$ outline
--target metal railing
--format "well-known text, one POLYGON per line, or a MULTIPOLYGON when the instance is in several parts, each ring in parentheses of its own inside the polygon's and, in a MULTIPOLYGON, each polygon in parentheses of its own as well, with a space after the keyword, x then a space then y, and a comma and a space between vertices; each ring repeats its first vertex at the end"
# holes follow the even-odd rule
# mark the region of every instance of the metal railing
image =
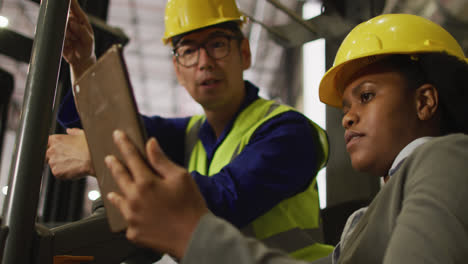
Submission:
POLYGON ((35 222, 45 155, 47 144, 49 127, 52 119, 52 109, 58 78, 68 11, 70 0, 42 0, 40 5, 39 14, 26 83, 24 101, 11 169, 8 195, 5 202, 4 215, 5 225, 9 227, 9 232, 6 241, 3 259, 2 263, 31 263, 33 248, 33 240, 35 236, 35 222))

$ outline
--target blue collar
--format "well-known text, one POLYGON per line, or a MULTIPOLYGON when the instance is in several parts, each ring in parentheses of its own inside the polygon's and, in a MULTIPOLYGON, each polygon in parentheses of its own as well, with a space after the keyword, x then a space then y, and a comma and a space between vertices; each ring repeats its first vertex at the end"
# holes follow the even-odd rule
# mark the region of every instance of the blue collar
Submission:
POLYGON ((198 135, 206 151, 208 160, 211 161, 212 158, 217 147, 221 144, 232 128, 235 120, 239 114, 241 112, 248 106, 260 97, 258 94, 259 90, 260 89, 248 81, 244 81, 244 85, 246 90, 246 94, 241 105, 236 113, 232 118, 228 124, 224 129, 219 138, 216 138, 215 133, 210 124, 205 120, 201 127, 198 135))

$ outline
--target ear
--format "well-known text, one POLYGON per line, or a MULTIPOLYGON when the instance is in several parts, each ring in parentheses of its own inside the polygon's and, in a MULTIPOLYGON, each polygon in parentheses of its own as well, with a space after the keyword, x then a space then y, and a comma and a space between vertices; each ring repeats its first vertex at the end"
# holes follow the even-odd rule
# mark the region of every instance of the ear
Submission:
POLYGON ((419 119, 424 121, 429 120, 434 117, 436 112, 438 108, 438 94, 437 90, 435 86, 431 84, 425 84, 417 88, 415 93, 416 99, 417 114, 419 119))
POLYGON ((251 65, 251 55, 250 44, 248 38, 244 38, 241 43, 240 49, 241 49, 242 62, 243 66, 243 70, 247 70, 251 65))
POLYGON ((180 71, 180 65, 178 64, 175 56, 172 56, 172 59, 174 70, 176 74, 176 76, 180 85, 185 87, 184 80, 184 78, 182 78, 182 75, 180 71))

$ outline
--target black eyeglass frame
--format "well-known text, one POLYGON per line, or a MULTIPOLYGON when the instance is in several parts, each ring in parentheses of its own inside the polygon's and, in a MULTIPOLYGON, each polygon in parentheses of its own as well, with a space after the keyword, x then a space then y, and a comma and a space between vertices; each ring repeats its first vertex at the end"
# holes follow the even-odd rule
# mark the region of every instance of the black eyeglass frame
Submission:
POLYGON ((227 34, 217 34, 215 35, 210 37, 200 44, 197 44, 196 47, 197 58, 193 64, 188 65, 184 65, 179 59, 181 55, 176 51, 181 47, 181 45, 177 45, 172 51, 172 55, 176 58, 177 63, 182 66, 188 68, 195 66, 199 62, 200 54, 200 48, 204 48, 210 58, 217 60, 223 59, 229 55, 231 50, 231 40, 240 40, 244 39, 244 36, 239 36, 227 34), (213 57, 208 50, 205 45, 209 42, 210 39, 216 38, 217 37, 225 37, 228 41, 228 45, 226 54, 224 56, 217 58, 213 57))

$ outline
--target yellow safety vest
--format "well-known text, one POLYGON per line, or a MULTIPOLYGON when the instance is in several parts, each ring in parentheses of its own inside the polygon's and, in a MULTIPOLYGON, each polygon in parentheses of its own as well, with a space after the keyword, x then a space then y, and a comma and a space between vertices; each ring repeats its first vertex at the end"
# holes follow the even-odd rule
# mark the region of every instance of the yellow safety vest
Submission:
MULTIPOLYGON (((315 178, 306 190, 282 201, 270 210, 256 219, 247 226, 241 230, 244 234, 257 238, 270 247, 279 248, 285 251, 295 258, 303 260, 310 261, 329 255, 334 247, 318 243, 323 240, 319 214, 320 210, 315 178)), ((203 175, 211 176, 217 173, 237 156, 248 143, 251 137, 258 127, 271 118, 287 111, 296 111, 288 106, 279 104, 274 101, 259 98, 241 112, 236 119, 230 132, 215 152, 209 168, 207 166, 207 156, 204 148, 198 137, 198 132, 206 117, 201 115, 192 117, 187 127, 185 145, 186 149, 185 162, 189 171, 196 171, 203 175)), ((320 143, 317 150, 318 162, 318 171, 310 171, 315 174, 326 165, 328 157, 328 142, 326 132, 315 123, 310 121, 315 133, 316 142, 320 143)))

